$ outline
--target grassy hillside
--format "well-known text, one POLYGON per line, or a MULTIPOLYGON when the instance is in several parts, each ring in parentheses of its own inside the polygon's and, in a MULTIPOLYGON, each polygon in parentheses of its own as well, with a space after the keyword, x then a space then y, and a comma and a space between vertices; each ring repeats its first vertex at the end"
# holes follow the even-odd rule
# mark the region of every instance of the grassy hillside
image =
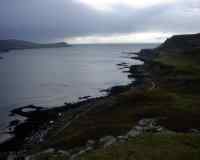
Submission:
POLYGON ((122 105, 123 108, 128 106, 136 108, 128 111, 135 113, 131 115, 136 118, 139 114, 142 117, 165 117, 159 121, 160 125, 164 126, 169 129, 178 132, 173 134, 146 134, 129 140, 127 143, 114 145, 106 149, 98 149, 90 153, 81 156, 80 160, 89 160, 93 159, 100 160, 100 159, 109 160, 113 159, 120 160, 128 159, 133 160, 161 160, 159 159, 182 160, 187 159, 196 160, 200 158, 200 141, 199 133, 195 134, 188 132, 192 129, 200 129, 200 99, 199 95, 200 89, 200 48, 194 48, 196 49, 187 50, 177 53, 176 51, 159 55, 145 66, 145 71, 150 74, 150 78, 156 85, 155 89, 141 91, 139 95, 134 91, 125 93, 127 97, 123 97, 124 99, 122 105))
POLYGON ((199 49, 195 49, 181 53, 161 55, 160 55, 154 60, 160 62, 164 64, 169 65, 176 67, 176 69, 185 70, 193 72, 197 71, 197 76, 200 70, 200 47, 199 49))
POLYGON ((145 135, 138 137, 130 139, 129 140, 128 142, 121 144, 117 144, 110 147, 106 149, 99 149, 91 153, 81 156, 80 160, 162 160, 189 160, 187 159, 194 160, 199 160, 200 156, 200 137, 199 135, 189 134, 145 134, 145 135))

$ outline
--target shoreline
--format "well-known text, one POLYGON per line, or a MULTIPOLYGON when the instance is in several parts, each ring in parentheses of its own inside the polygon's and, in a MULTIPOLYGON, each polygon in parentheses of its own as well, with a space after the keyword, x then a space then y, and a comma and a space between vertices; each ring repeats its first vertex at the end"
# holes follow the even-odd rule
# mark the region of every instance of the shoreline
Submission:
MULTIPOLYGON (((27 120, 21 123, 19 121, 15 121, 15 120, 10 122, 9 128, 14 128, 12 129, 8 133, 13 135, 15 136, 11 138, 0 144, 0 151, 7 152, 14 151, 18 151, 22 149, 23 149, 24 144, 26 144, 25 140, 29 137, 31 137, 39 131, 40 133, 40 130, 46 130, 53 125, 55 121, 59 120, 60 117, 63 112, 66 112, 71 111, 77 113, 82 112, 79 110, 85 110, 80 107, 86 104, 97 102, 102 99, 108 98, 116 95, 126 91, 133 87, 136 88, 143 88, 143 78, 142 78, 138 76, 134 76, 135 74, 132 69, 143 65, 134 65, 126 66, 128 65, 123 63, 122 63, 120 64, 116 64, 121 66, 121 67, 125 67, 129 70, 127 71, 129 74, 128 76, 131 80, 131 78, 135 78, 135 81, 132 81, 130 84, 118 86, 114 86, 108 89, 102 90, 99 92, 106 92, 105 96, 91 98, 87 96, 78 98, 80 101, 72 103, 65 103, 61 106, 50 108, 46 108, 38 106, 32 105, 16 108, 10 111, 11 116, 13 116, 18 115, 23 117, 27 120), (28 111, 23 111, 23 110, 27 110, 28 111)), ((138 58, 132 57, 129 58, 134 58, 141 61, 144 59, 137 57, 138 58)), ((136 54, 134 53, 128 53, 131 54, 136 54)))

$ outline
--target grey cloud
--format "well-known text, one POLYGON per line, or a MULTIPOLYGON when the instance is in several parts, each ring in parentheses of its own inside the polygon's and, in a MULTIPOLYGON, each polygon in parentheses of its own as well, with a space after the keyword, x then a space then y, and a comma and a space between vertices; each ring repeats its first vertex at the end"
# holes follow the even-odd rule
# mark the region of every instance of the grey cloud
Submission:
POLYGON ((40 41, 48 41, 61 40, 67 37, 86 36, 99 34, 106 35, 117 33, 143 32, 150 31, 154 31, 178 33, 198 32, 200 27, 200 19, 199 21, 200 12, 198 12, 199 7, 196 0, 191 0, 193 3, 177 1, 177 4, 173 5, 165 5, 142 9, 136 9, 125 7, 117 6, 113 12, 108 12, 102 13, 82 4, 76 3, 72 0, 7 0, 0 0, 0 39, 6 39, 11 38, 40 41))

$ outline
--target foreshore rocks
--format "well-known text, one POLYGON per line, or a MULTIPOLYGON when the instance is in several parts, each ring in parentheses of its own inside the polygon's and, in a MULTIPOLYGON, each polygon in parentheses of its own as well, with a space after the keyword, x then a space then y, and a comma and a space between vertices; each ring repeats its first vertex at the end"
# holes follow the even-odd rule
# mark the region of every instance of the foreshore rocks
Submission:
POLYGON ((149 77, 149 75, 146 71, 145 73, 145 69, 143 65, 138 65, 140 66, 132 66, 130 67, 130 71, 128 72, 133 73, 134 73, 134 75, 132 74, 128 76, 131 77, 131 76, 137 78, 135 79, 140 78, 145 78, 149 77))
POLYGON ((99 140, 100 146, 102 143, 103 148, 106 148, 116 142, 118 140, 113 136, 106 136, 102 138, 99 140))
MULTIPOLYGON (((79 156, 88 152, 90 152, 98 148, 106 148, 119 143, 124 143, 130 139, 131 138, 138 136, 140 136, 146 133, 170 133, 172 134, 176 132, 170 131, 161 126, 157 124, 157 120, 159 119, 150 118, 146 118, 148 119, 141 119, 137 124, 133 126, 134 127, 125 134, 116 137, 111 135, 105 136, 96 140, 88 140, 85 145, 85 146, 80 147, 69 150, 57 150, 53 148, 50 148, 41 152, 31 155, 24 155, 25 160, 34 160, 38 158, 48 156, 52 154, 53 155, 57 155, 61 157, 63 157, 67 160, 75 160, 79 158, 79 156)), ((8 160, 14 160, 13 157, 17 157, 17 156, 13 154, 11 155, 10 155, 8 160)), ((23 155, 22 152, 20 156, 22 156, 23 155)))
POLYGON ((132 58, 136 59, 146 62, 150 61, 158 55, 158 51, 157 53, 156 49, 143 49, 139 52, 134 54, 138 55, 138 57, 134 57, 132 58))

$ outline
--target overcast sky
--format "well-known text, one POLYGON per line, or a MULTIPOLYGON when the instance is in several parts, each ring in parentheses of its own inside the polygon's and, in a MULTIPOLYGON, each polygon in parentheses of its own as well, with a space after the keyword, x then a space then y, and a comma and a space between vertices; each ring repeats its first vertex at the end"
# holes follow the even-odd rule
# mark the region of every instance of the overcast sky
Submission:
POLYGON ((44 42, 61 41, 67 41, 71 43, 106 43, 157 42, 162 42, 168 37, 174 34, 191 33, 195 33, 200 32, 200 0, 0 0, 0 39, 18 39, 44 42))

